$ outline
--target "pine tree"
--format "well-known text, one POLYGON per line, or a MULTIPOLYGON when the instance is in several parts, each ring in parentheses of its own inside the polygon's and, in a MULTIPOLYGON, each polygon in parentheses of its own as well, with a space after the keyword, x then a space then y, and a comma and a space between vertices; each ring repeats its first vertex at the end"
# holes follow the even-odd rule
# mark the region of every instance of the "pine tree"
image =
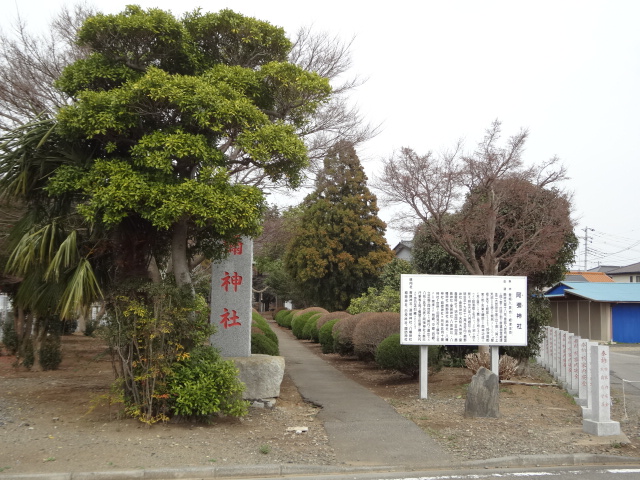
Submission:
POLYGON ((324 162, 324 167, 317 178, 315 190, 304 199, 300 230, 289 245, 285 257, 285 266, 290 275, 302 286, 310 302, 330 310, 341 310, 347 307, 351 299, 359 296, 375 283, 384 265, 392 260, 393 255, 384 238, 386 225, 378 216, 377 200, 367 187, 367 178, 354 148, 351 144, 343 143, 330 151, 324 162))

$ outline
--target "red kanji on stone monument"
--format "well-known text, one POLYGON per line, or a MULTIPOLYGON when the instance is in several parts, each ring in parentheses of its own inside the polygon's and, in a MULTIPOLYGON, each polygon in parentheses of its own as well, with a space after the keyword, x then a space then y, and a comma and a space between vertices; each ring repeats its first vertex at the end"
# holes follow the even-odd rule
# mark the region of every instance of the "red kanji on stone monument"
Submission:
POLYGON ((237 272, 233 272, 233 275, 231 275, 225 271, 225 276, 220 280, 222 281, 221 286, 224 290, 228 292, 229 286, 233 286, 234 291, 237 292, 238 286, 242 284, 242 276, 238 275, 237 272))
POLYGON ((231 310, 231 312, 226 308, 224 308, 224 313, 219 316, 223 319, 219 323, 224 325, 222 326, 226 329, 233 326, 238 326, 242 324, 239 321, 236 310, 231 310))
POLYGON ((242 242, 238 242, 237 244, 229 246, 229 252, 233 255, 242 255, 243 251, 243 244, 242 242))

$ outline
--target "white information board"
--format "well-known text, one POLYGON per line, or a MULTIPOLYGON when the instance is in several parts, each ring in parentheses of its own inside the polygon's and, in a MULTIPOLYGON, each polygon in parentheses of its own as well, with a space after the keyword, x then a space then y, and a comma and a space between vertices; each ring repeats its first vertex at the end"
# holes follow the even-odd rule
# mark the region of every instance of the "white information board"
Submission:
POLYGON ((432 275, 402 274, 401 279, 401 344, 412 345, 498 345, 521 346, 527 345, 527 278, 519 276, 432 275))

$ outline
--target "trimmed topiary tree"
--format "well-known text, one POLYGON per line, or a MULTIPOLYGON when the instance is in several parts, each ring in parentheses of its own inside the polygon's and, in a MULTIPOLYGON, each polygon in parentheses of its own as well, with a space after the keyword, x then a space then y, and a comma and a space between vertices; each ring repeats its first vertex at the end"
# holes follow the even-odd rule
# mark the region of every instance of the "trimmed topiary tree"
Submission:
POLYGON ((261 332, 251 332, 251 354, 261 354, 275 356, 279 356, 279 346, 268 337, 261 332))
POLYGON ((375 355, 379 344, 386 338, 395 333, 400 333, 400 314, 393 312, 371 312, 361 314, 361 319, 356 326, 353 333, 353 337, 354 353, 360 360, 369 361, 375 360, 375 355))
POLYGON ((303 328, 302 332, 301 339, 308 340, 312 340, 313 342, 314 336, 318 337, 317 330, 317 320, 322 314, 318 313, 313 315, 308 319, 303 328))
POLYGON ((333 344, 334 351, 342 356, 347 356, 354 355, 353 334, 356 326, 361 319, 363 314, 360 314, 339 320, 334 326, 332 331, 333 335, 334 345, 333 344))
POLYGON ((263 334, 271 340, 277 347, 279 344, 278 338, 265 318, 257 312, 253 311, 252 314, 252 327, 255 327, 261 330, 263 334))
MULTIPOLYGON (((384 369, 395 370, 399 372, 410 376, 414 378, 418 376, 420 367, 420 347, 416 345, 400 345, 400 333, 391 335, 379 343, 375 359, 377 364, 384 369)), ((442 366, 440 353, 441 351, 441 346, 429 346, 428 351, 429 374, 440 370, 442 366)))
POLYGON ((321 351, 325 354, 334 353, 334 349, 333 328, 335 324, 340 320, 338 319, 334 319, 325 323, 319 330, 319 341, 321 345, 321 351))
POLYGON ((277 312, 274 317, 275 322, 280 326, 285 326, 283 325, 284 319, 284 317, 291 313, 291 311, 286 309, 282 309, 277 312))

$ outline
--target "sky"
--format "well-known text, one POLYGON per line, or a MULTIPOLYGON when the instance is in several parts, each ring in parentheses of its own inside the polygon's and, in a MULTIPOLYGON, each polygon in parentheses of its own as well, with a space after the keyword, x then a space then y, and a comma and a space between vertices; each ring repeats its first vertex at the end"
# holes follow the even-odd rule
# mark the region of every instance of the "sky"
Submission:
MULTIPOLYGON (((640 261, 640 29, 636 26, 640 15, 640 3, 636 0, 525 1, 461 0, 435 1, 357 2, 326 0, 319 2, 244 0, 197 1, 144 0, 136 3, 145 8, 158 7, 179 15, 199 7, 211 13, 225 8, 281 26, 292 37, 299 28, 311 26, 315 32, 326 32, 345 41, 353 40, 351 51, 353 63, 351 73, 367 80, 350 98, 370 124, 380 126, 380 133, 357 151, 370 180, 380 174, 381 161, 406 146, 421 154, 445 151, 462 138, 467 149, 473 149, 495 118, 502 122, 503 139, 527 128, 529 136, 524 157, 525 163, 538 163, 557 155, 568 171, 569 180, 563 186, 572 193, 577 237, 581 239, 575 266, 582 269, 605 265, 623 266, 640 261)), ((76 3, 57 0, 15 0, 4 5, 0 26, 6 32, 19 14, 33 31, 44 29, 62 6, 76 3)), ((127 4, 111 0, 96 0, 86 2, 104 13, 118 13, 127 4)), ((391 247, 408 236, 389 227, 386 237, 391 247)), ((396 207, 382 206, 379 217, 388 222, 397 215, 396 207)), ((281 201, 283 205, 300 202, 303 192, 281 201)))

